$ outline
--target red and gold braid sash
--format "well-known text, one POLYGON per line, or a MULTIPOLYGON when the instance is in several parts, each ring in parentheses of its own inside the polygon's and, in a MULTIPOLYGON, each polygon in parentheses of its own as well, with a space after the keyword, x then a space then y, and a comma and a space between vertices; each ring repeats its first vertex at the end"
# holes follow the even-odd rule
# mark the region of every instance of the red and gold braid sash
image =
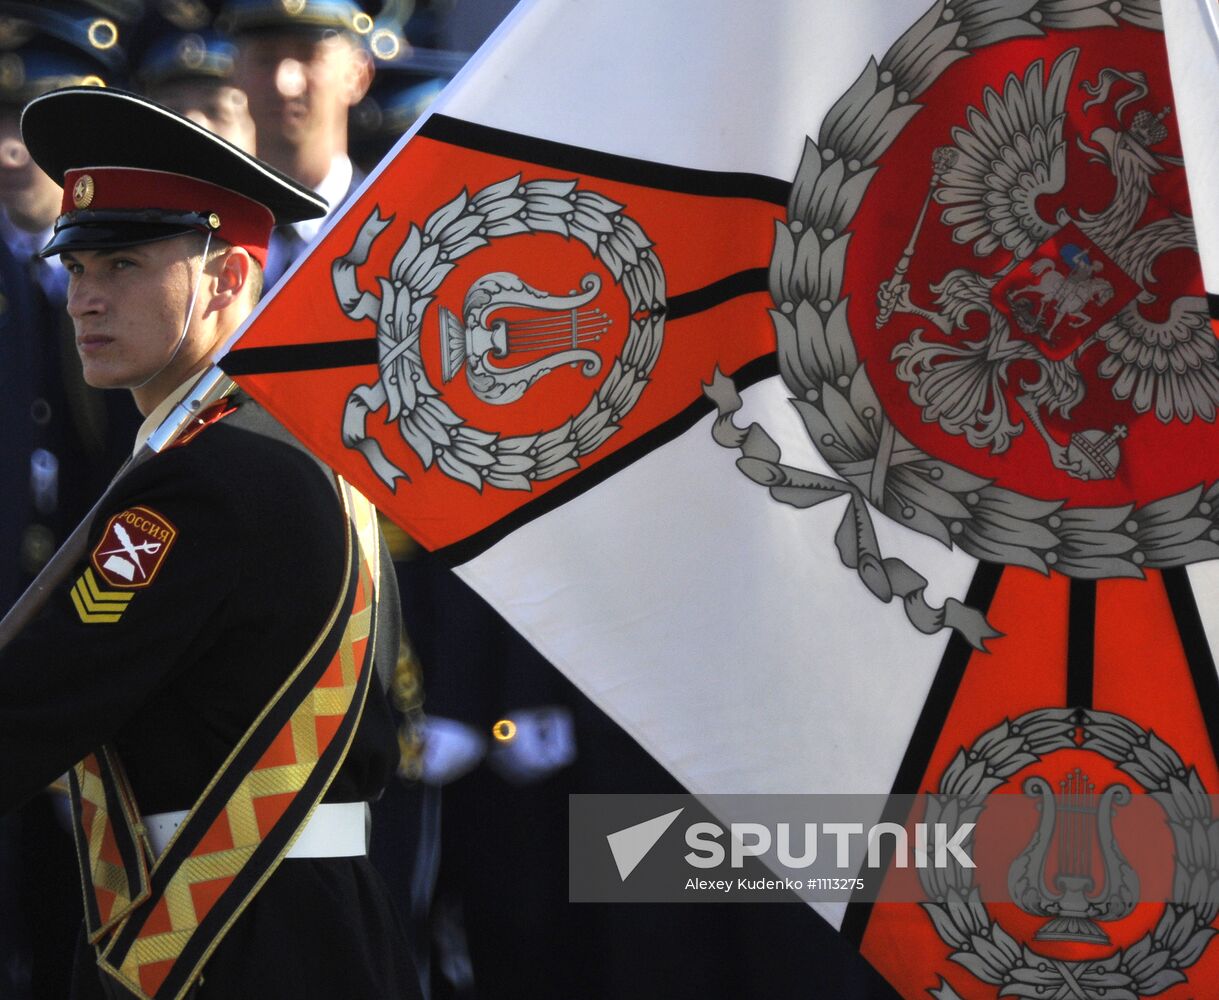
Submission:
POLYGON ((340 492, 348 523, 344 584, 333 611, 308 652, 243 737, 192 808, 159 859, 154 859, 117 757, 107 747, 78 764, 71 777, 75 832, 85 891, 86 924, 90 940, 98 947, 100 967, 143 1000, 179 1000, 186 995, 226 932, 278 866, 338 772, 354 736, 374 670, 375 612, 380 553, 375 510, 340 478, 340 492))

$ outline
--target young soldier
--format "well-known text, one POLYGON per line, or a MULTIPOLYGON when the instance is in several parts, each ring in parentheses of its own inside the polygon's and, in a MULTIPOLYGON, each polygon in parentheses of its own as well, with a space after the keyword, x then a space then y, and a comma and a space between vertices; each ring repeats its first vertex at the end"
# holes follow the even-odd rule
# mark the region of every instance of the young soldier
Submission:
MULTIPOLYGON (((416 997, 418 985, 388 898, 365 858, 365 803, 379 794, 397 758, 394 728, 377 679, 376 657, 397 654, 396 596, 368 503, 317 462, 251 401, 235 392, 199 416, 179 443, 126 474, 111 490, 92 528, 86 556, 35 620, 0 655, 0 813, 12 808, 63 771, 71 771, 77 850, 82 863, 88 941, 78 949, 73 997, 232 1000, 416 997)), ((253 307, 271 227, 322 214, 326 205, 304 188, 188 120, 129 93, 74 87, 35 99, 22 117, 23 138, 38 165, 64 183, 63 213, 43 254, 60 257, 71 275, 68 302, 87 380, 97 386, 129 388, 151 432, 253 307)))

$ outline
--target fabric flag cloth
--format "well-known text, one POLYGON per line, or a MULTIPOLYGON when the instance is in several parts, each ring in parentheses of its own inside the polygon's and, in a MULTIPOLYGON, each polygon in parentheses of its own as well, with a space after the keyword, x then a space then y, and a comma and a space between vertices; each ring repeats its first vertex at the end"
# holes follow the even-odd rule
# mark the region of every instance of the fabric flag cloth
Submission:
POLYGON ((905 997, 1187 997, 1219 979, 1219 947, 1211 947, 1219 865, 1206 794, 1219 788, 1219 690, 1212 647, 1219 638, 1218 352, 1206 288, 1219 289, 1219 157, 1214 148, 1219 50, 1204 0, 914 0, 695 2, 534 0, 516 11, 261 308, 223 367, 414 537, 447 555, 465 579, 693 793, 980 793, 1085 766, 1096 780, 1165 795, 1167 824, 1195 848, 1176 860, 1173 903, 1144 903, 1104 925, 1108 941, 1037 941, 1038 920, 1013 906, 982 905, 965 882, 929 888, 925 904, 819 905, 905 997))

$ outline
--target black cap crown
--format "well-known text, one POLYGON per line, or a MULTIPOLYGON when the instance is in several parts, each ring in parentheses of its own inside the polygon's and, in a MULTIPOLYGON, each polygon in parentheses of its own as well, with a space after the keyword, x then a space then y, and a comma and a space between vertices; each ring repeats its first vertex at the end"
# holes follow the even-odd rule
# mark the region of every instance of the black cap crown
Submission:
POLYGON ((64 213, 57 222, 53 240, 43 253, 57 253, 72 246, 85 250, 147 242, 196 229, 213 231, 223 240, 255 250, 259 243, 250 230, 261 227, 264 215, 278 225, 320 217, 328 211, 326 202, 309 189, 195 123, 139 95, 111 89, 76 87, 51 92, 35 99, 24 109, 21 124, 23 138, 37 166, 65 186, 64 213), (86 199, 83 194, 81 170, 89 171, 86 199), (107 184, 93 183, 104 167, 107 184))

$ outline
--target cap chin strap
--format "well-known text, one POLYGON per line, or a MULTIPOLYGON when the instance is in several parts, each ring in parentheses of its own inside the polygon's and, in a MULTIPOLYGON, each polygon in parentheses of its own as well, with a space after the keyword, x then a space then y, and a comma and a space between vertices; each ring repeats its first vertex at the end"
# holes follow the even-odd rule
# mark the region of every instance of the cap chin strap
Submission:
POLYGON ((213 232, 209 229, 206 233, 199 270, 195 280, 193 289, 181 332, 170 356, 164 364, 145 380, 137 385, 130 387, 134 391, 142 388, 158 377, 174 363, 184 343, 195 309, 202 284, 203 274, 208 258, 213 232))

